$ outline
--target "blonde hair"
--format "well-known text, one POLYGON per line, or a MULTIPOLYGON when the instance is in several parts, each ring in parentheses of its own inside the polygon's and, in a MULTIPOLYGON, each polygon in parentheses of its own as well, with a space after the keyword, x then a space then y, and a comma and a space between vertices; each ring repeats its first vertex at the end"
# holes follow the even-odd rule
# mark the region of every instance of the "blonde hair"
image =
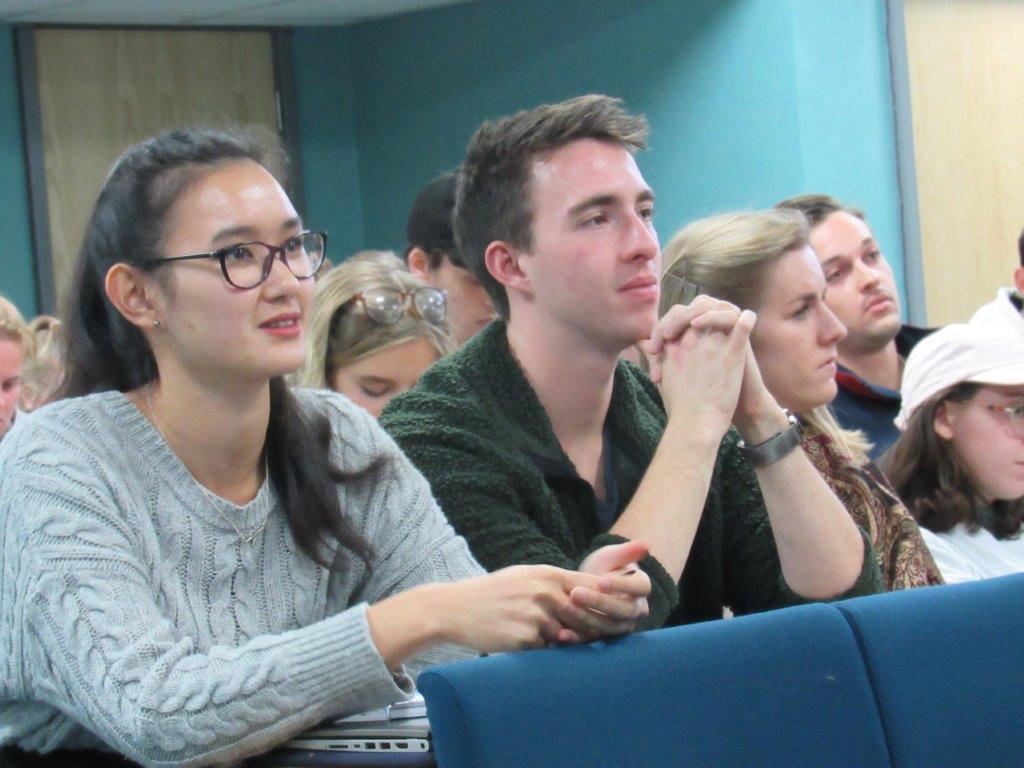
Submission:
POLYGON ((23 378, 22 399, 24 410, 31 411, 53 400, 63 382, 64 374, 64 334, 62 322, 55 317, 48 315, 40 315, 33 319, 28 326, 34 340, 34 354, 26 363, 23 378))
POLYGON ((32 334, 21 313, 14 303, 0 294, 0 338, 19 343, 22 348, 24 357, 28 358, 34 353, 34 347, 32 334))
MULTIPOLYGON (((770 211, 727 213, 693 222, 675 234, 663 250, 663 272, 660 314, 664 315, 672 305, 680 303, 683 292, 683 281, 698 284, 700 292, 732 303, 743 309, 756 309, 761 303, 769 269, 784 255, 808 244, 808 224, 803 214, 794 210, 779 209, 770 211)), ((862 432, 843 429, 836 421, 826 404, 799 415, 802 420, 831 439, 838 449, 858 463, 868 460, 866 455, 871 446, 862 432)))
POLYGON ((329 382, 332 372, 385 349, 416 339, 427 339, 441 358, 454 351, 456 346, 450 335, 448 323, 434 324, 405 313, 397 323, 379 324, 367 316, 361 304, 354 301, 355 295, 369 290, 384 288, 408 292, 425 285, 405 269, 404 263, 390 251, 365 251, 357 254, 330 270, 317 284, 315 305, 310 323, 309 344, 305 362, 295 376, 295 383, 302 387, 330 388, 329 382))

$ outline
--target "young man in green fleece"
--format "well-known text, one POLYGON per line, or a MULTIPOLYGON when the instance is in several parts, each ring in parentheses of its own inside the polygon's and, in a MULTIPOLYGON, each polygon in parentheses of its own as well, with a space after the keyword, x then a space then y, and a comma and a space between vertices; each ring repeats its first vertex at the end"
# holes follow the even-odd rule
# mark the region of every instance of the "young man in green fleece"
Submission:
POLYGON ((614 98, 586 96, 520 113, 482 126, 471 139, 464 162, 454 217, 456 239, 466 264, 487 289, 500 318, 454 355, 434 365, 408 393, 392 401, 380 421, 429 480, 438 502, 479 561, 490 570, 518 563, 544 563, 585 570, 602 567, 593 554, 603 546, 630 540, 645 540, 650 552, 639 564, 653 581, 646 627, 720 617, 726 605, 739 614, 811 600, 838 598, 880 591, 881 577, 870 544, 799 448, 799 430, 764 387, 748 343, 755 316, 703 295, 657 319, 661 249, 652 222, 654 199, 632 156, 646 145, 646 119, 627 114, 614 98), (644 338, 656 361, 652 370, 661 392, 639 370, 617 359, 622 350, 644 338))

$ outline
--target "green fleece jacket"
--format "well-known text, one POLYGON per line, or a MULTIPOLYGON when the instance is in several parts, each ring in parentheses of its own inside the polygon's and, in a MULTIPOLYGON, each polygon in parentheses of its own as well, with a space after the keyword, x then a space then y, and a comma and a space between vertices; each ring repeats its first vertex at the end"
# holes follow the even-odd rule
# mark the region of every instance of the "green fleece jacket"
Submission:
MULTIPOLYGON (((596 548, 625 540, 606 532, 591 485, 579 477, 556 438, 548 416, 508 346, 504 323, 493 322, 457 353, 431 367, 413 389, 389 403, 379 421, 429 481, 435 497, 457 531, 466 538, 475 557, 490 571, 514 564, 543 563, 573 569, 596 548)), ((640 564, 653 580, 646 628, 719 618, 725 605, 740 614, 804 602, 784 582, 775 542, 755 474, 738 449, 736 432, 731 429, 721 444, 703 514, 679 585, 650 555, 640 564)), ((612 399, 605 426, 606 454, 617 487, 615 516, 627 506, 655 452, 667 418, 656 387, 638 368, 621 361, 615 371, 612 399)), ((861 577, 843 598, 882 591, 883 579, 867 539, 861 577)))

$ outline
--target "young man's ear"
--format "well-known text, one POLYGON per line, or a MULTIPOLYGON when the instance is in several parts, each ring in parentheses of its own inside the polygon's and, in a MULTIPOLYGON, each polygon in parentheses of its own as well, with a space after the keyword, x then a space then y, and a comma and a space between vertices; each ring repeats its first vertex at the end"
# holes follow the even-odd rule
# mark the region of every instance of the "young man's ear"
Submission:
POLYGON ((1024 266, 1020 266, 1015 269, 1013 276, 1016 289, 1019 295, 1024 296, 1024 266))
POLYGON ((951 441, 953 438, 953 429, 948 401, 941 403, 936 410, 933 423, 933 428, 936 434, 945 441, 951 441))
POLYGON ((523 270, 520 263, 522 252, 503 241, 494 241, 487 248, 485 252, 485 266, 493 278, 508 289, 521 292, 532 293, 532 287, 529 276, 523 270))
POLYGON ((149 330, 160 327, 163 321, 161 305, 156 299, 157 288, 153 280, 144 275, 140 270, 124 263, 117 263, 110 267, 105 277, 104 288, 107 295, 112 304, 129 322, 143 330, 149 330))
POLYGON ((409 252, 406 258, 408 269, 413 275, 422 280, 426 281, 431 271, 430 266, 430 256, 425 250, 415 245, 409 252))

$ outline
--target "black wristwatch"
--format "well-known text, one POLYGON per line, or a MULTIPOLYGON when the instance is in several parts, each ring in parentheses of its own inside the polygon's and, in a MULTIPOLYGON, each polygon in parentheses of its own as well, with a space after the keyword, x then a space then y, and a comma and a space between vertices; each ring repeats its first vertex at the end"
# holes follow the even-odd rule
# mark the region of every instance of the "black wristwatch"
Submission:
POLYGON ((763 467, 771 464, 783 458, 800 445, 802 438, 802 431, 800 423, 797 417, 787 410, 782 409, 791 425, 781 432, 756 445, 749 446, 741 439, 738 444, 741 451, 754 468, 763 467))

